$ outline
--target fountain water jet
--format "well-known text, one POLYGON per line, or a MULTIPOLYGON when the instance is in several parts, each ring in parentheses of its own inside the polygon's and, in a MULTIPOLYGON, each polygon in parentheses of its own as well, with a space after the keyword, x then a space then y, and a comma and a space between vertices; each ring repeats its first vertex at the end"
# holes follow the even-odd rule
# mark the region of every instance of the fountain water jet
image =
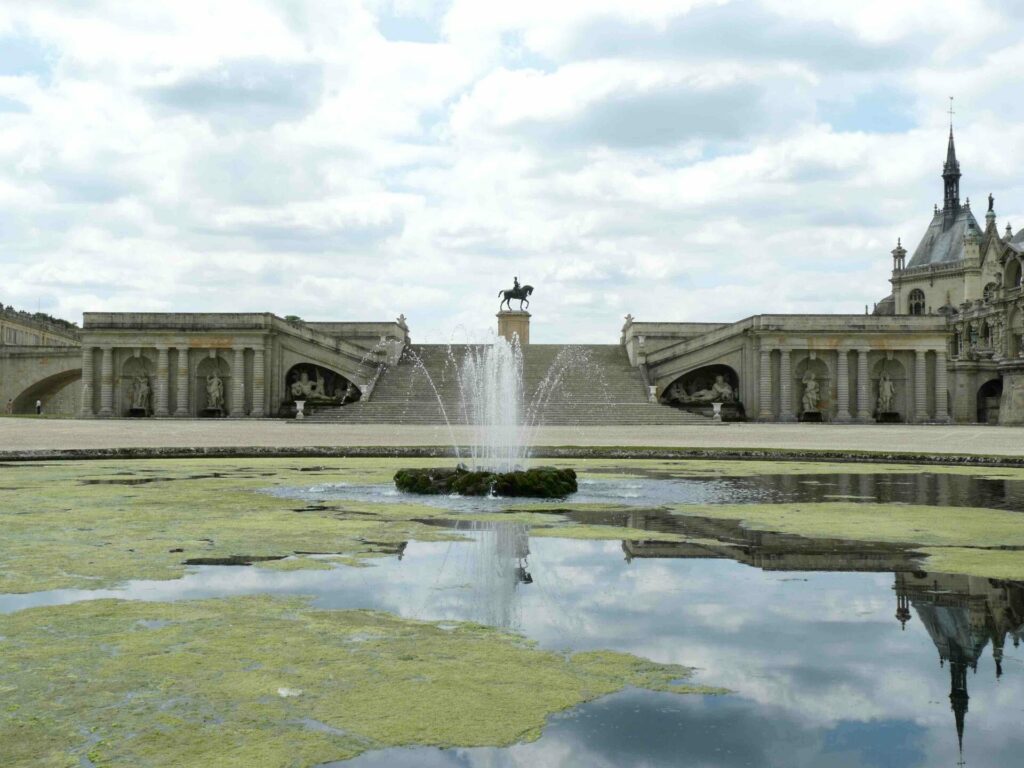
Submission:
POLYGON ((528 455, 527 428, 523 418, 523 355, 517 340, 510 342, 502 337, 496 337, 490 345, 468 348, 457 375, 463 415, 474 433, 469 466, 452 469, 399 470, 395 476, 396 486, 402 491, 423 494, 442 494, 524 496, 562 498, 578 490, 574 470, 549 467, 524 469, 528 455))

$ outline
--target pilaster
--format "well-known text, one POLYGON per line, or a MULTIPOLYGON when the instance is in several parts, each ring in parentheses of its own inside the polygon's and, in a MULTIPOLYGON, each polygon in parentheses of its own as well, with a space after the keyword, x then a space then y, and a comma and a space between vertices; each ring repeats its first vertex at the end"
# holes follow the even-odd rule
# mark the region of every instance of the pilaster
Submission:
POLYGON ((760 352, 759 375, 759 421, 774 421, 772 397, 771 364, 771 353, 769 349, 762 348, 760 352))
POLYGON ((837 351, 837 409, 836 422, 850 422, 852 419, 849 408, 849 380, 848 357, 848 350, 840 347, 837 351))
POLYGON ((103 346, 101 354, 100 391, 100 416, 109 417, 114 416, 113 405, 113 349, 109 346, 103 346))
POLYGON ((927 420, 927 398, 926 375, 926 350, 917 349, 915 353, 914 398, 914 421, 919 423, 927 420))
POLYGON ((792 392, 791 350, 783 347, 780 351, 780 411, 779 420, 786 422, 796 421, 796 416, 793 409, 792 392))
POLYGON ((82 378, 81 393, 80 416, 84 418, 88 418, 94 415, 93 399, 94 391, 94 348, 90 346, 83 346, 82 351, 82 378))
POLYGON ((190 416, 190 409, 189 400, 191 379, 189 365, 189 347, 178 346, 176 350, 176 404, 174 416, 184 418, 190 416))
POLYGON ((244 417, 245 375, 244 354, 246 348, 237 346, 232 348, 234 352, 234 361, 231 374, 232 390, 232 395, 229 413, 230 417, 244 417))
POLYGON ((857 419, 861 422, 872 422, 872 404, 870 400, 870 387, 868 363, 869 348, 857 348, 857 379, 856 383, 857 391, 857 419))
POLYGON ((261 346, 254 348, 253 367, 252 400, 251 416, 256 417, 265 417, 265 349, 261 346))
POLYGON ((154 417, 167 417, 169 413, 168 405, 169 395, 169 348, 165 346, 157 346, 157 361, 154 417))
POLYGON ((947 356, 945 350, 936 350, 935 367, 935 420, 944 423, 949 423, 948 402, 948 383, 947 356))

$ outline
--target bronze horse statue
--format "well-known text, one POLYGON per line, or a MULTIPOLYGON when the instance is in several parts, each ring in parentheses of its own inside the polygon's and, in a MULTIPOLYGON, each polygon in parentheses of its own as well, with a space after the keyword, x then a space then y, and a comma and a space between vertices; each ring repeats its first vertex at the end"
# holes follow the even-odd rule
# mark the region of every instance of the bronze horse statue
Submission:
POLYGON ((499 305, 499 312, 504 304, 508 306, 508 310, 512 312, 510 302, 513 298, 520 301, 520 312, 524 309, 524 302, 526 308, 530 307, 528 298, 533 292, 533 286, 529 285, 523 285, 520 287, 499 291, 498 296, 504 298, 499 305))

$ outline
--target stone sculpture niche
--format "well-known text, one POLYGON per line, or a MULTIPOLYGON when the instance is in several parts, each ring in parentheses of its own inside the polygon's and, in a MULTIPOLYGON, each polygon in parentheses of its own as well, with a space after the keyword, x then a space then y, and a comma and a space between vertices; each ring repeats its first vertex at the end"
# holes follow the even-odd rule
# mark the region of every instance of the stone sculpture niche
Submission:
POLYGON ((879 423, 899 423, 903 421, 903 413, 905 409, 905 391, 906 377, 904 369, 899 361, 885 357, 875 366, 873 387, 874 393, 874 408, 875 420, 879 423))
POLYGON ((722 420, 731 421, 740 420, 744 417, 743 408, 738 399, 738 377, 733 369, 724 365, 714 365, 701 368, 684 375, 668 386, 664 391, 661 398, 662 403, 712 417, 716 411, 720 412, 722 420))
POLYGON ((795 406, 801 422, 821 422, 830 420, 833 406, 831 369, 818 353, 811 351, 808 355, 795 366, 795 387, 793 387, 793 395, 796 400, 795 406))
POLYGON ((152 385, 154 369, 153 363, 138 350, 136 353, 127 359, 124 364, 120 381, 121 395, 123 406, 122 414, 133 417, 146 417, 152 414, 153 407, 153 392, 152 385))
POLYGON ((230 368, 226 360, 218 356, 204 358, 197 367, 195 385, 195 401, 197 405, 197 412, 203 417, 221 417, 226 415, 229 409, 228 398, 231 377, 230 368))
POLYGON ((286 376, 285 396, 282 406, 282 415, 294 415, 297 401, 304 401, 306 409, 318 406, 342 406, 360 399, 362 393, 355 384, 340 374, 323 367, 308 363, 302 363, 292 367, 286 376))

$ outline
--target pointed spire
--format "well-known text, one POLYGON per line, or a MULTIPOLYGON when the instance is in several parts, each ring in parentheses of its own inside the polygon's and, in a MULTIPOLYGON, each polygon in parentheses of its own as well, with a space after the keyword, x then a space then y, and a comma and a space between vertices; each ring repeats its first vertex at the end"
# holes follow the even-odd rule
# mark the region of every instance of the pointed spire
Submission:
POLYGON ((942 175, 944 182, 943 230, 948 229, 952 224, 960 208, 959 187, 959 180, 961 176, 959 163, 956 157, 952 118, 953 113, 952 105, 953 97, 950 97, 950 128, 946 160, 943 166, 942 175))

